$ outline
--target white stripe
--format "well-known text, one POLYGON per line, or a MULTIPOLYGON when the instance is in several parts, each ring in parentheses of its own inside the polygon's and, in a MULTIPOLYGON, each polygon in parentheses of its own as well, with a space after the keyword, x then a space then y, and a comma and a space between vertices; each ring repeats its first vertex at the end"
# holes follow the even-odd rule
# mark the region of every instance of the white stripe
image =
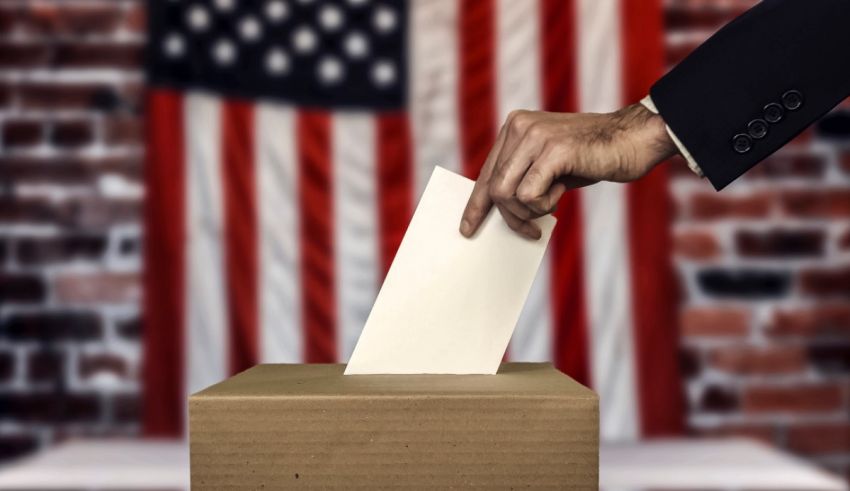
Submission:
POLYGON ((414 147, 414 200, 418 200, 435 166, 439 165, 455 172, 460 172, 458 104, 458 42, 457 38, 458 6, 455 0, 438 1, 428 0, 418 0, 410 3, 411 8, 410 61, 410 110, 414 147))
POLYGON ((377 294, 378 284, 379 258, 376 169, 375 132, 375 120, 373 115, 361 113, 338 113, 333 119, 334 231, 336 275, 337 333, 339 362, 347 361, 356 343, 377 294))
MULTIPOLYGON (((542 104, 541 93, 539 6, 537 1, 498 0, 496 13, 497 25, 496 80, 498 120, 495 124, 501 125, 510 111, 517 109, 540 109, 542 104)), ((513 335, 509 351, 510 359, 516 361, 550 361, 552 357, 552 325, 550 295, 551 260, 547 257, 543 261, 513 335)))
POLYGON ((227 325, 227 306, 225 294, 225 271, 223 261, 223 209, 220 154, 221 136, 221 106, 217 99, 206 95, 190 94, 185 97, 184 127, 187 153, 187 225, 186 257, 187 265, 186 286, 187 306, 186 310, 187 390, 193 393, 225 378, 228 374, 227 325))
POLYGON ((257 182, 260 229, 259 233, 260 333, 262 362, 293 363, 302 361, 303 346, 301 321, 300 254, 297 176, 298 171, 295 138, 294 109, 273 104, 260 104, 256 111, 256 130, 257 182))
MULTIPOLYGON (((634 344, 632 338, 631 286, 626 215, 626 186, 614 183, 601 183, 582 190, 586 287, 588 293, 589 335, 591 350, 591 375, 594 387, 600 396, 601 436, 606 439, 634 440, 639 436, 634 344)), ((581 110, 585 112, 600 112, 614 110, 622 103, 622 85, 620 39, 620 6, 618 0, 580 0, 578 17, 580 82, 579 90, 581 110)))

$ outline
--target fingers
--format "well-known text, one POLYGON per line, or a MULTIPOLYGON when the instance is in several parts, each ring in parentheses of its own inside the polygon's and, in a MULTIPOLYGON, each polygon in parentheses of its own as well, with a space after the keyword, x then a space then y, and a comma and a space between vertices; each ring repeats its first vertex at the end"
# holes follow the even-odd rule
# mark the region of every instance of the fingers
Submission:
POLYGON ((465 208, 461 222, 460 229, 461 234, 468 238, 474 234, 483 221, 492 207, 493 203, 488 192, 488 183, 480 178, 476 182, 473 191, 465 208))
POLYGON ((504 125, 501 130, 483 166, 464 211, 461 222, 460 229, 461 234, 468 238, 473 236, 492 207, 493 203, 489 194, 489 189, 491 177, 493 173, 494 166, 504 144, 506 132, 506 125, 504 125))
POLYGON ((500 205, 496 205, 503 218, 510 228, 519 234, 533 240, 541 239, 542 233, 537 224, 532 221, 523 220, 517 217, 506 208, 500 205))

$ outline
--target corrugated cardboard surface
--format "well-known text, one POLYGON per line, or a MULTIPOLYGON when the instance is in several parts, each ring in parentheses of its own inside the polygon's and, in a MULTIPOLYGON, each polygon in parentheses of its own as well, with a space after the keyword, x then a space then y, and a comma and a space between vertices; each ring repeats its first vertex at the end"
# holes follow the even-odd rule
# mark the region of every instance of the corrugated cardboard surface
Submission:
POLYGON ((189 397, 190 418, 191 473, 193 489, 328 488, 350 489, 479 487, 487 489, 596 489, 598 480, 598 396, 546 364, 504 363, 497 375, 369 375, 343 376, 344 365, 260 365, 189 397))

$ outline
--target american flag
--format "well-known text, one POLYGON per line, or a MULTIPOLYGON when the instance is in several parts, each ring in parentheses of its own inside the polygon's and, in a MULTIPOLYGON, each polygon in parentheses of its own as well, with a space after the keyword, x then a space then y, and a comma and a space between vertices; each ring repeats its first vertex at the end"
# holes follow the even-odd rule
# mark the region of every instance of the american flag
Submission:
MULTIPOLYGON (((149 68, 145 282, 145 430, 150 435, 181 435, 185 429, 185 396, 260 362, 345 362, 350 355, 419 196, 435 164, 476 178, 500 124, 513 108, 605 112, 640 99, 661 71, 661 0, 186 0, 149 1, 149 68)), ((600 393, 602 437, 628 439, 679 431, 682 413, 676 363, 675 286, 669 271, 669 210, 665 172, 661 169, 631 185, 601 184, 567 194, 560 204, 558 225, 506 356, 511 361, 549 361, 600 393)))

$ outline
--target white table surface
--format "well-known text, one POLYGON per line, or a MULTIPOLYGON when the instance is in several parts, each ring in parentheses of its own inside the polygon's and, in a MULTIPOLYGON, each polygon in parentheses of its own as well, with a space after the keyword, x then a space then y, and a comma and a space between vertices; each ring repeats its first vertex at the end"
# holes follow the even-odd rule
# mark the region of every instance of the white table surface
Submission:
MULTIPOLYGON (((603 444, 600 453, 600 487, 605 490, 654 489, 702 489, 749 489, 843 491, 849 489, 842 481, 798 459, 761 445, 744 440, 662 440, 629 444, 603 444)), ((28 458, 0 467, 0 489, 189 489, 189 457, 186 442, 147 440, 78 441, 62 444, 28 458)))

